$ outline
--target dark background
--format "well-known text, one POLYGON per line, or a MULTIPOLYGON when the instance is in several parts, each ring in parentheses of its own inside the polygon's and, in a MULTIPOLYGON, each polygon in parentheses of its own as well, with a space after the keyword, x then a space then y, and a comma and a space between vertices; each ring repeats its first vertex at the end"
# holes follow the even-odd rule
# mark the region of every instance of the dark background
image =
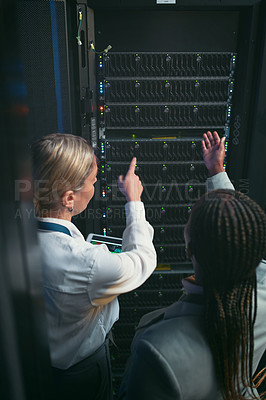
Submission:
MULTIPOLYGON (((227 169, 237 188, 248 194, 266 209, 266 157, 266 97, 266 76, 265 25, 266 5, 264 1, 177 1, 176 5, 155 6, 154 1, 87 1, 83 1, 12 0, 0 3, 0 34, 1 45, 0 86, 1 163, 2 193, 0 207, 0 233, 1 237, 0 254, 0 313, 1 323, 0 346, 1 352, 0 375, 1 379, 0 396, 6 400, 38 399, 53 398, 50 377, 50 366, 40 268, 39 250, 36 238, 36 227, 32 202, 30 157, 29 148, 32 141, 45 134, 60 131, 80 135, 92 140, 92 118, 96 116, 95 106, 96 100, 93 90, 95 83, 95 68, 84 49, 79 49, 76 40, 78 20, 77 9, 82 8, 87 13, 86 24, 87 40, 93 37, 97 49, 103 49, 110 43, 115 51, 234 51, 238 53, 237 79, 233 102, 227 169), (94 10, 94 18, 90 10, 94 10)), ((82 215, 76 222, 85 235, 95 227, 82 215)), ((159 276, 153 276, 154 286, 159 276)), ((260 366, 265 366, 265 359, 260 366)))

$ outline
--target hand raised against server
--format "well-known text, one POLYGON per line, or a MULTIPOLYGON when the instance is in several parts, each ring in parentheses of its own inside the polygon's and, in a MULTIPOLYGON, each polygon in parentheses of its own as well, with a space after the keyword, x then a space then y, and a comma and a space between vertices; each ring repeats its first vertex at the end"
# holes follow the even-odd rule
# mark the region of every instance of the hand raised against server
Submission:
POLYGON ((225 137, 220 138, 217 132, 215 130, 212 134, 209 130, 206 135, 204 132, 203 136, 204 140, 202 140, 203 159, 211 177, 212 176, 220 172, 224 172, 225 170, 223 166, 225 154, 225 147, 224 145, 225 141, 225 137))
POLYGON ((138 176, 136 174, 135 176, 136 157, 133 157, 132 161, 131 162, 127 173, 125 177, 122 175, 119 176, 118 181, 118 186, 123 195, 126 197, 127 201, 141 201, 141 195, 143 191, 143 187, 141 182, 138 176))

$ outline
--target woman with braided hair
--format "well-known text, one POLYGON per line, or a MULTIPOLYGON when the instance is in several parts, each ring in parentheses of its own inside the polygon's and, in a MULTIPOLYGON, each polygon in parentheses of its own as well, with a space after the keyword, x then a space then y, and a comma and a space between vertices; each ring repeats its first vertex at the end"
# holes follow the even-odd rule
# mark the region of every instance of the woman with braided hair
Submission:
MULTIPOLYGON (((249 198, 241 193, 227 190, 219 190, 208 193, 207 197, 202 198, 196 205, 186 230, 189 252, 194 257, 200 271, 197 277, 197 282, 202 284, 205 298, 205 323, 208 340, 213 354, 216 373, 224 399, 244 399, 245 397, 241 395, 243 387, 252 386, 252 370, 254 339, 254 326, 256 315, 257 292, 256 287, 256 269, 265 251, 266 229, 265 215, 259 206, 249 198), (206 253, 206 243, 208 243, 208 250, 206 253), (204 265, 203 270, 198 266, 204 265)), ((257 398, 252 396, 250 392, 250 398, 257 398)))
MULTIPOLYGON (((266 262, 262 260, 266 252, 266 215, 258 204, 243 194, 235 191, 223 168, 224 152, 224 138, 220 139, 217 133, 206 132, 202 145, 204 160, 211 176, 207 181, 208 192, 194 205, 185 229, 186 252, 193 264, 195 274, 183 280, 185 293, 178 302, 165 309, 158 310, 143 317, 132 344, 132 355, 120 391, 120 399, 157 400, 229 400, 260 399, 252 377, 266 348, 266 262)), ((262 371, 258 380, 262 380, 266 372, 262 371)))

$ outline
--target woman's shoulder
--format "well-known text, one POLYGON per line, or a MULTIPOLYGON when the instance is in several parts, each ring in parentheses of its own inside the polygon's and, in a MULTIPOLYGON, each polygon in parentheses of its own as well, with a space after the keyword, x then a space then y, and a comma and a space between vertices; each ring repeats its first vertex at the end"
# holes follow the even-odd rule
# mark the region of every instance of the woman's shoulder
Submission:
POLYGON ((257 268, 256 275, 257 275, 257 279, 258 287, 263 286, 265 286, 265 290, 266 288, 266 260, 264 259, 262 259, 262 260, 257 268))

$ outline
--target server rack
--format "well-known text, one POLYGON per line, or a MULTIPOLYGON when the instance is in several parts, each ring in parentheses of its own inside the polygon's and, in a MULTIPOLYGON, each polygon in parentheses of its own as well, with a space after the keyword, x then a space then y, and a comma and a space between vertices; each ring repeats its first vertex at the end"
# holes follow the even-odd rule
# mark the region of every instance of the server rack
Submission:
POLYGON ((86 137, 89 133, 93 145, 98 152, 100 180, 94 207, 99 217, 95 219, 93 228, 95 232, 120 237, 125 226, 124 201, 116 186, 117 176, 126 172, 129 162, 133 156, 137 157, 136 171, 142 180, 144 188, 142 198, 145 204, 147 218, 155 229, 154 242, 158 256, 158 268, 143 286, 133 292, 120 296, 121 315, 113 330, 119 351, 112 349, 115 394, 125 365, 136 325, 142 315, 157 308, 166 306, 177 300, 182 292, 182 278, 191 273, 192 267, 185 253, 183 230, 194 202, 204 193, 207 174, 201 155, 201 136, 207 130, 215 130, 226 137, 226 156, 225 165, 234 181, 236 187, 241 190, 247 171, 248 145, 250 139, 247 133, 252 121, 252 103, 256 94, 252 85, 258 77, 259 72, 256 66, 264 7, 259 1, 250 2, 238 1, 225 3, 205 1, 203 6, 196 1, 173 5, 155 5, 151 2, 109 2, 79 1, 76 9, 78 31, 86 45, 78 45, 80 68, 80 85, 82 116, 82 131, 86 137))

